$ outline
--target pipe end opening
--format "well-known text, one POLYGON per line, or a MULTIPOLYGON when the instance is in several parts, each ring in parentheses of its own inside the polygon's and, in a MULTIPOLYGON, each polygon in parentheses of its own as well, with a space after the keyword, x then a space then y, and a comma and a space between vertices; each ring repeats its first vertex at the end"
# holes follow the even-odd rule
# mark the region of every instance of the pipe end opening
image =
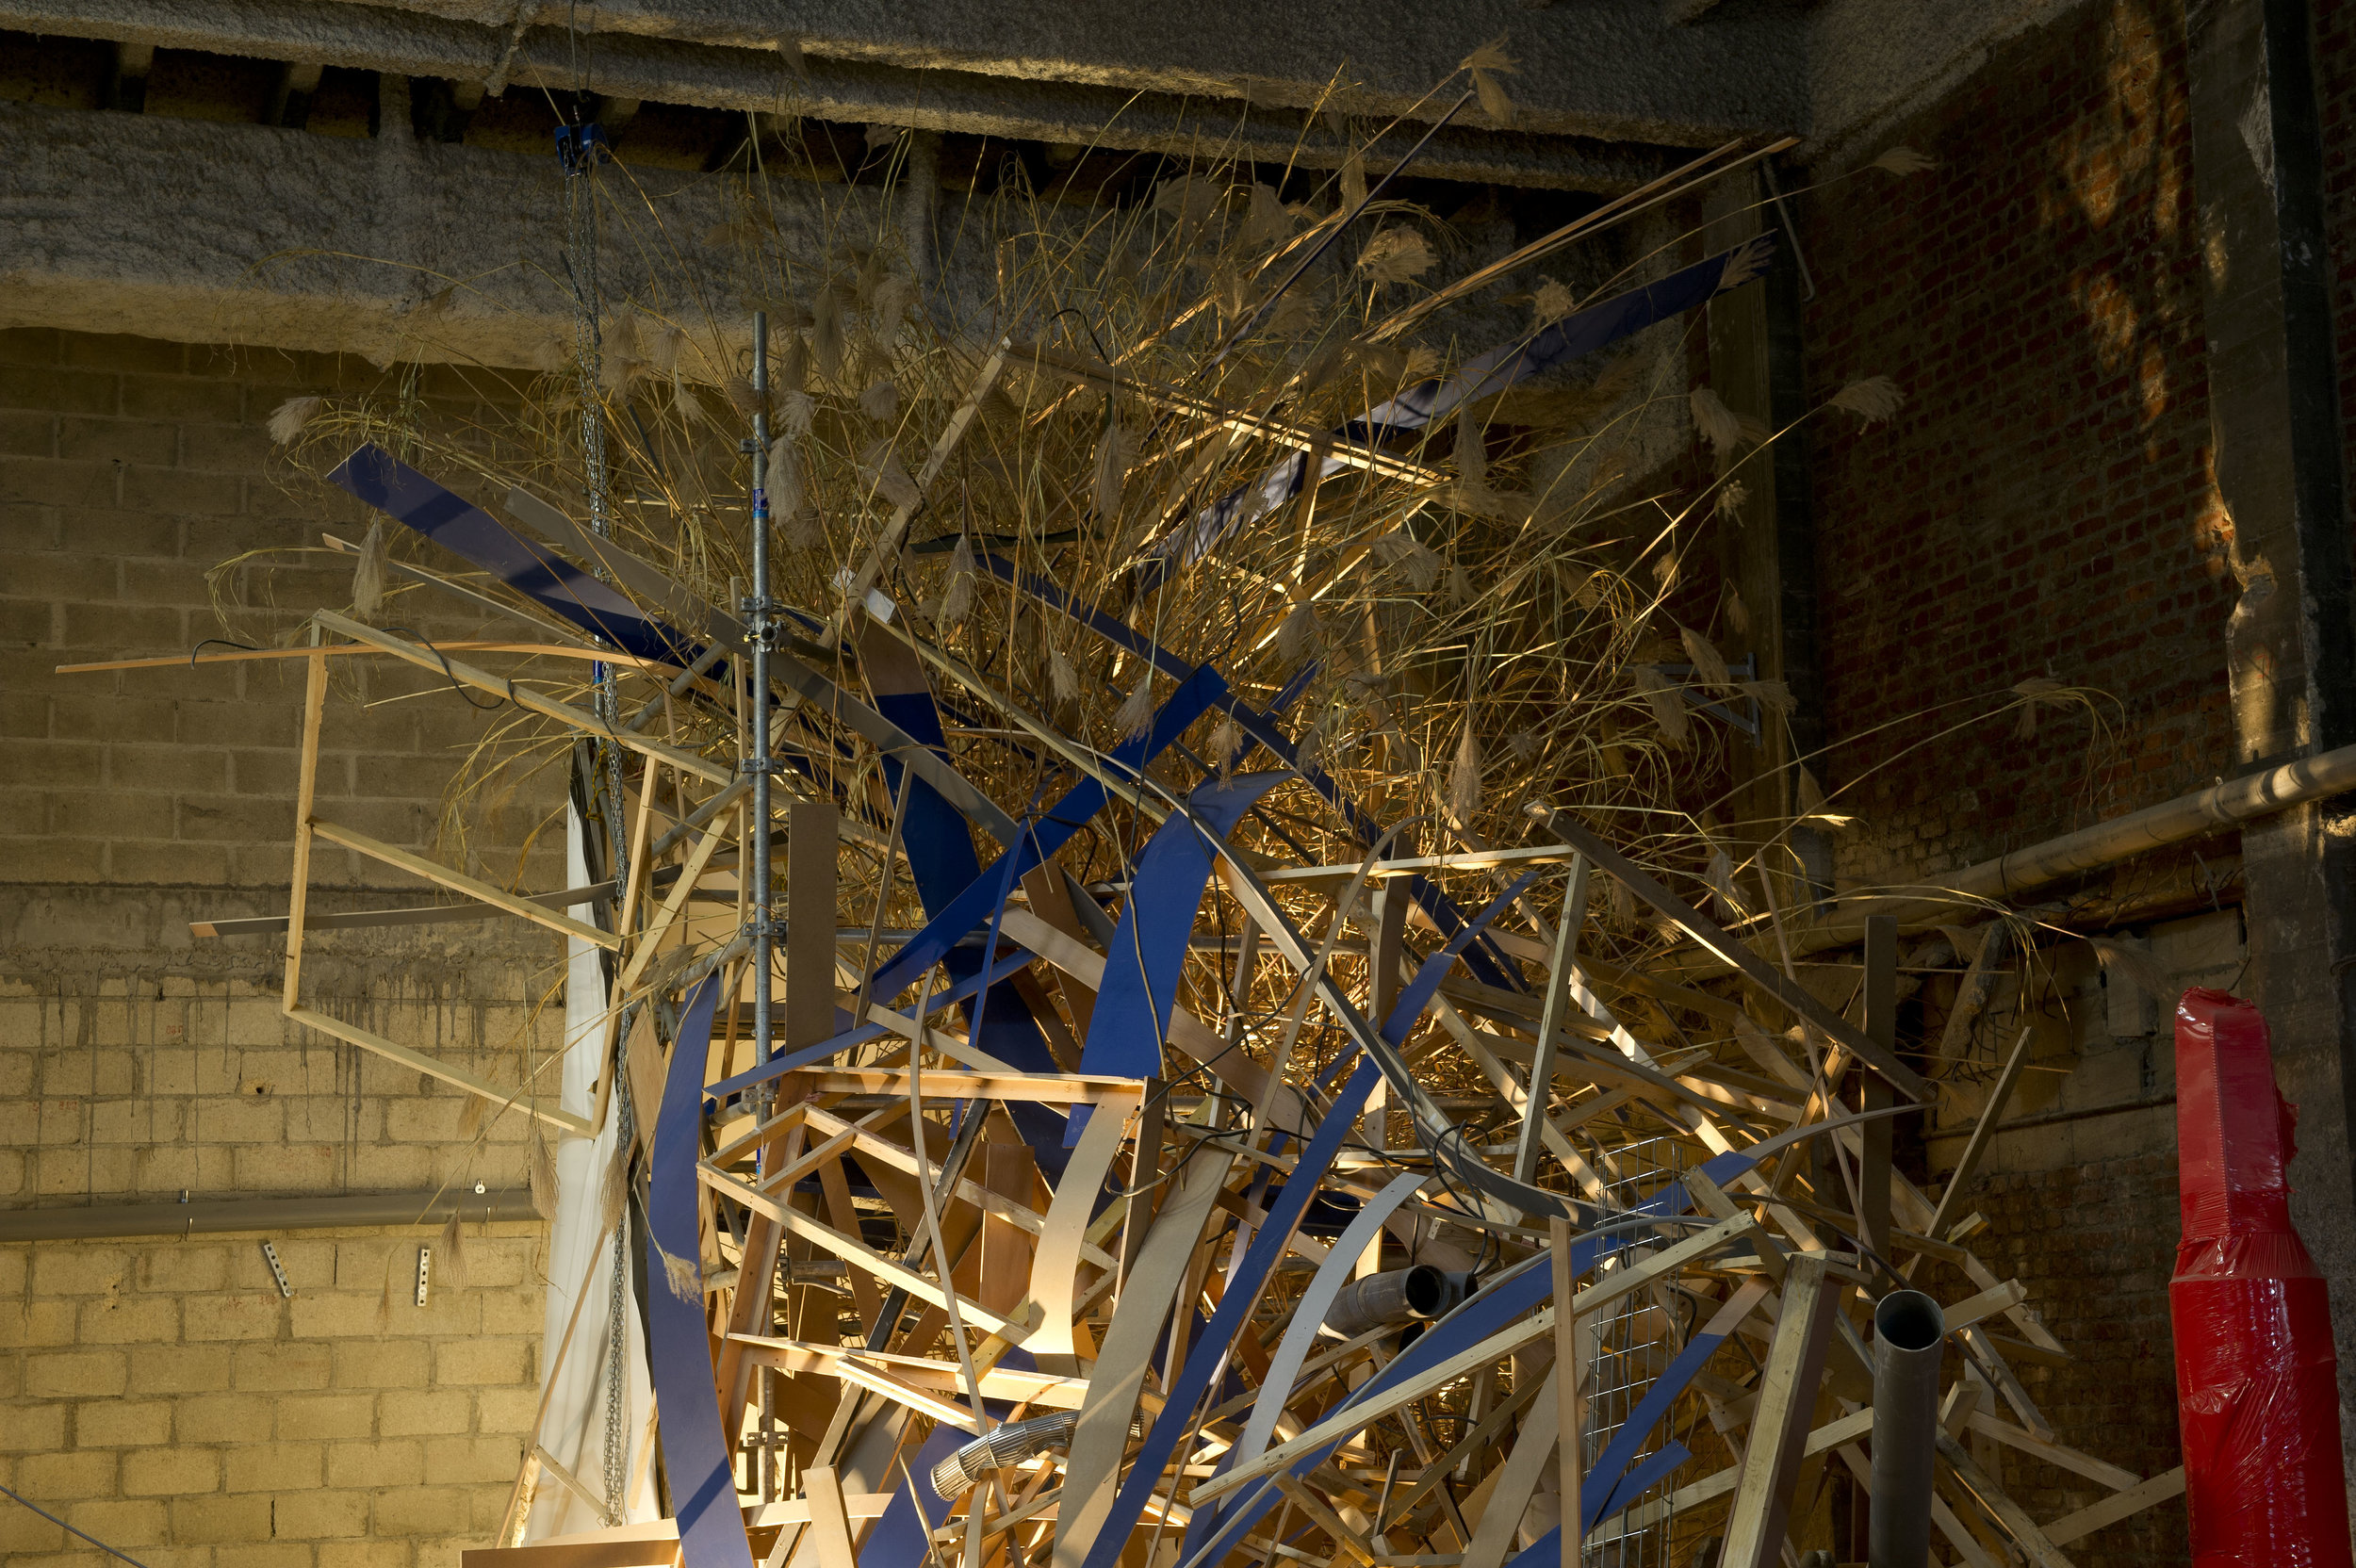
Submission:
POLYGON ((1899 1350, 1922 1351, 1938 1346, 1945 1337, 1944 1315, 1937 1301, 1922 1291, 1901 1290, 1887 1295, 1875 1308, 1874 1319, 1876 1337, 1899 1350))

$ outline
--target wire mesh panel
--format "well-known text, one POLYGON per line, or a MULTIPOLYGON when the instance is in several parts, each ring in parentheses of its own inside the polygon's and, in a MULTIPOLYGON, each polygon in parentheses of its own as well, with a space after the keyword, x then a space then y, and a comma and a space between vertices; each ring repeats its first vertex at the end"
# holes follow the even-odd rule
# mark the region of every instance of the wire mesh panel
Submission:
MULTIPOLYGON (((1587 1356, 1583 1470, 1593 1467, 1679 1348, 1678 1320, 1666 1284, 1635 1290, 1595 1317, 1587 1356)), ((1684 1168, 1684 1148, 1677 1140, 1664 1136, 1612 1149, 1598 1168, 1605 1177, 1608 1197, 1613 1207, 1633 1207, 1678 1178, 1684 1168)), ((1621 1534, 1617 1524, 1608 1524, 1586 1543, 1581 1562, 1588 1568, 1667 1568, 1672 1521, 1666 1512, 1621 1534)), ((1665 1422, 1643 1439, 1629 1464, 1631 1472, 1670 1440, 1665 1422)), ((1609 1267, 1632 1267, 1658 1250, 1655 1245, 1637 1245, 1618 1254, 1609 1267)), ((1673 1488, 1664 1480, 1630 1503, 1667 1494, 1673 1488)), ((1643 1518, 1644 1511, 1631 1507, 1623 1517, 1643 1518)))

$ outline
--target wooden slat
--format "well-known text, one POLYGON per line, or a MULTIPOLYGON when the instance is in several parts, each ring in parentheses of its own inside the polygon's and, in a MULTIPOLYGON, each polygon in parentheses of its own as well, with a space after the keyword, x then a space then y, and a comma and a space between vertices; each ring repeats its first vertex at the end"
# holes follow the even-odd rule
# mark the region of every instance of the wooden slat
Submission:
MULTIPOLYGON (((729 1200, 776 1220, 787 1233, 813 1242, 859 1269, 907 1290, 909 1295, 945 1310, 945 1297, 941 1285, 892 1259, 877 1253, 862 1240, 844 1233, 786 1205, 756 1188, 713 1168, 707 1163, 699 1163, 697 1172, 704 1184, 729 1200)), ((1020 1328, 1006 1318, 960 1298, 960 1313, 990 1331, 1018 1341, 1023 1336, 1020 1328)))
POLYGON ((310 824, 314 834, 563 935, 611 951, 618 951, 624 943, 620 937, 561 913, 529 898, 517 895, 346 826, 315 817, 310 824))
POLYGON ((552 699, 456 660, 325 610, 313 616, 322 626, 477 690, 510 698, 517 707, 557 721, 585 735, 610 740, 642 755, 656 757, 681 772, 723 787, 735 781, 731 767, 649 739, 638 732, 612 729, 592 711, 552 699))
POLYGON ((294 855, 290 879, 290 904, 285 949, 286 959, 281 1005, 289 1011, 298 1005, 312 844, 310 822, 316 789, 316 774, 326 688, 325 656, 314 654, 309 662, 303 710, 303 743, 299 761, 294 855))
POLYGON ((2144 1509, 2181 1494, 2184 1489, 2184 1472, 2181 1465, 2059 1519, 2044 1527, 2046 1538, 2056 1546, 2066 1545, 2094 1531, 2120 1521, 2144 1509))
MULTIPOLYGON (((1142 1080, 1102 1076, 1001 1073, 928 1070, 924 1075, 928 1092, 938 1098, 1102 1105, 1136 1101, 1142 1093, 1142 1080)), ((807 1070, 792 1076, 817 1094, 907 1094, 908 1073, 900 1069, 830 1068, 807 1070)))
POLYGON ((1805 1453, 1810 1418, 1817 1400, 1833 1316, 1843 1283, 1833 1279, 1821 1256, 1804 1253, 1791 1260, 1775 1330, 1771 1343, 1721 1555, 1722 1568, 1773 1568, 1780 1561, 1792 1492, 1805 1453))
POLYGON ((302 1004, 283 1007, 286 1016, 303 1025, 334 1037, 480 1096, 503 1108, 511 1105, 580 1137, 592 1135, 590 1124, 582 1118, 526 1097, 518 1090, 498 1086, 468 1071, 401 1045, 362 1027, 342 1021, 302 1004))

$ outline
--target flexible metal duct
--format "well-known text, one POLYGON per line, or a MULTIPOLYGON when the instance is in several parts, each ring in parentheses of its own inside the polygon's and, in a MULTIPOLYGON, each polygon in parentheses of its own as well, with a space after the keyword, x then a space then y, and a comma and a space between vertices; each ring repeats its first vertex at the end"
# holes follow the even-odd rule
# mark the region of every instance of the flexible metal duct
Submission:
POLYGON ((1444 1315, 1464 1298, 1470 1275, 1452 1274, 1424 1264, 1368 1276, 1342 1288, 1325 1315, 1324 1328, 1347 1339, 1378 1328, 1430 1320, 1444 1315))
MULTIPOLYGON (((944 1499, 953 1499, 973 1487, 987 1471, 1013 1466, 1050 1449, 1069 1448, 1078 1421, 1078 1412, 1062 1412, 1002 1426, 957 1449, 937 1463, 930 1475, 935 1492, 944 1499)), ((1142 1410, 1131 1419, 1130 1438, 1142 1437, 1149 1421, 1142 1410)))
POLYGON ((1884 1298, 1875 1309, 1874 1326, 1870 1544, 1871 1568, 1925 1568, 1929 1544, 1939 1371, 1945 1334, 1943 1313, 1937 1301, 1920 1291, 1899 1290, 1884 1298))

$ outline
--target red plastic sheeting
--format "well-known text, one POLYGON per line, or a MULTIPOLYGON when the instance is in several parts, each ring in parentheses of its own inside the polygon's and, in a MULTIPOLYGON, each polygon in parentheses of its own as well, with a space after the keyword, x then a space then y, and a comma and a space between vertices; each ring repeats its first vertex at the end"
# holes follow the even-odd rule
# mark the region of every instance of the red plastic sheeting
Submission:
POLYGON ((2222 991, 2195 988, 2179 1002, 2176 1027, 2183 1239, 2169 1289, 2194 1568, 2351 1568, 2348 1513, 2343 1480, 2336 1372, 2325 1283, 2290 1222, 2286 1167, 2295 1153, 2296 1111, 2275 1086, 2266 1022, 2255 1005, 2222 991))

